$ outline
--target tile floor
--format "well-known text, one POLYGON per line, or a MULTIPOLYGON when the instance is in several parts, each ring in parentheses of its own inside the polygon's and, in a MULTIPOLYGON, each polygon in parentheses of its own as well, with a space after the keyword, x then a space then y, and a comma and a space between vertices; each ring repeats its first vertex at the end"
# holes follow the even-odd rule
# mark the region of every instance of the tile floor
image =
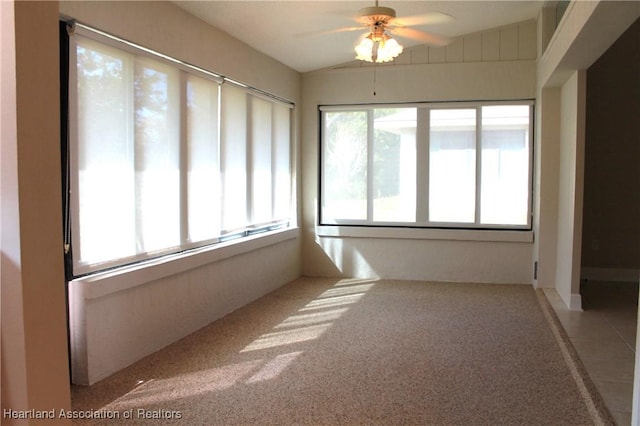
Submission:
POLYGON ((631 425, 631 420, 638 299, 638 283, 631 283, 584 281, 581 286, 583 311, 579 312, 568 310, 554 289, 545 289, 545 293, 570 339, 586 369, 609 409, 619 425, 631 425))

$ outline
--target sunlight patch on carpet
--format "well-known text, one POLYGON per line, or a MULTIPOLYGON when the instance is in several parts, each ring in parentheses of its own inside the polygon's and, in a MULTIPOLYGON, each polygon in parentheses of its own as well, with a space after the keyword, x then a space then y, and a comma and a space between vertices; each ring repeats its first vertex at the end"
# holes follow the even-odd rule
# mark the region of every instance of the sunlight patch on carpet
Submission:
POLYGON ((275 379, 303 352, 299 351, 276 356, 273 360, 268 362, 256 373, 245 382, 248 384, 275 379))
POLYGON ((289 317, 279 324, 274 327, 276 329, 305 326, 314 324, 334 321, 341 317, 349 308, 342 308, 340 309, 333 309, 321 312, 314 312, 306 314, 294 315, 289 317))
POLYGON ((316 339, 322 335, 331 325, 331 323, 327 323, 288 330, 265 334, 260 337, 240 351, 240 353, 270 348, 298 343, 316 339))

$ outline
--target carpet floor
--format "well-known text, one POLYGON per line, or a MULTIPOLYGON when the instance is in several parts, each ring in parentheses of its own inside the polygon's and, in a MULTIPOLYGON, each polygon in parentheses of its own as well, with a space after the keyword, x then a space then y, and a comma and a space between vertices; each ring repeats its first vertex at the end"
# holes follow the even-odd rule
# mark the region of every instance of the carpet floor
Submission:
POLYGON ((409 281, 301 278, 92 386, 72 388, 73 410, 97 417, 113 417, 106 419, 77 420, 73 424, 304 425, 562 425, 614 424, 579 367, 572 366, 573 358, 539 294, 528 285, 451 284, 409 281))

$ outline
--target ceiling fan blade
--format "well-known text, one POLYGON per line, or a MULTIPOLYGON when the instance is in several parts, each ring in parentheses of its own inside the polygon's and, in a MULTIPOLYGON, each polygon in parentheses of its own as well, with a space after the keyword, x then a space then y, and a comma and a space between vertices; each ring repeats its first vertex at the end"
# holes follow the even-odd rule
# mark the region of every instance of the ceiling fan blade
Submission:
POLYGON ((323 30, 313 31, 295 34, 296 37, 306 37, 324 35, 334 34, 346 32, 357 31, 361 31, 366 30, 366 27, 360 26, 353 27, 347 27, 327 30, 323 30))
POLYGON ((420 41, 431 46, 440 47, 445 46, 451 43, 451 39, 447 37, 414 29, 406 27, 396 27, 398 28, 388 29, 388 31, 395 35, 420 41))
POLYGON ((406 26, 427 25, 431 25, 450 22, 454 19, 451 15, 439 12, 426 13, 427 14, 404 17, 394 18, 391 25, 404 27, 406 26))

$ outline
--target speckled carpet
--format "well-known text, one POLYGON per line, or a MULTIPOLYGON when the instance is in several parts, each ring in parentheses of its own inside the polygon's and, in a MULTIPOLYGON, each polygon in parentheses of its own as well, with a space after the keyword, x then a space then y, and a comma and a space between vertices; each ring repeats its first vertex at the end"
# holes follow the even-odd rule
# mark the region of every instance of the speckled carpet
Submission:
POLYGON ((77 424, 302 425, 562 425, 613 424, 610 416, 578 367, 570 362, 572 356, 538 292, 526 285, 451 284, 408 281, 301 278, 262 298, 91 387, 73 387, 73 407, 77 416, 94 418, 73 422, 77 424))

